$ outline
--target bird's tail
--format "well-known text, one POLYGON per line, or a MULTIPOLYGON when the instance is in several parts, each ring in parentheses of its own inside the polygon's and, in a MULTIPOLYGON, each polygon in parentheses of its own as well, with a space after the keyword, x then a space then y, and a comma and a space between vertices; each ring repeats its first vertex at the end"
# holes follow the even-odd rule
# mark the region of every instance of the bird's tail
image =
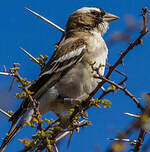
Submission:
POLYGON ((3 152, 6 148, 8 145, 16 135, 22 128, 24 126, 20 125, 18 126, 16 126, 14 130, 6 136, 3 140, 3 142, 0 148, 0 152, 3 152))
POLYGON ((13 123, 9 131, 7 136, 3 139, 3 142, 0 148, 0 152, 3 152, 6 148, 8 145, 20 130, 25 126, 25 122, 30 122, 32 118, 34 111, 31 107, 30 109, 29 109, 24 113, 22 117, 19 121, 18 124, 16 120, 15 123, 13 123))

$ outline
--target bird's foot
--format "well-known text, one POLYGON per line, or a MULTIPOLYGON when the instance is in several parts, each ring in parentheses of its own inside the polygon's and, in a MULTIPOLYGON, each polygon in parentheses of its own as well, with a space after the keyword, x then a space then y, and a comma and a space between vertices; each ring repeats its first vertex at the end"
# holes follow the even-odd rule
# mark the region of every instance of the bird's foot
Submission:
POLYGON ((64 98, 64 102, 69 103, 67 104, 76 105, 74 106, 79 105, 80 105, 81 101, 80 99, 67 98, 64 98))

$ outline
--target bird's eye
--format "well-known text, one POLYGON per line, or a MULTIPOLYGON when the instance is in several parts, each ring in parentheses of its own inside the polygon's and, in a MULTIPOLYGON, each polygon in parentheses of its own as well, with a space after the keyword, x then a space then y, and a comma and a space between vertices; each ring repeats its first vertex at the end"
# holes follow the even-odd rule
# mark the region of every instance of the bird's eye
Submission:
POLYGON ((98 13, 94 11, 90 13, 94 14, 92 15, 97 15, 98 13))
POLYGON ((102 17, 103 15, 104 17, 105 13, 103 10, 100 14, 101 14, 102 17))

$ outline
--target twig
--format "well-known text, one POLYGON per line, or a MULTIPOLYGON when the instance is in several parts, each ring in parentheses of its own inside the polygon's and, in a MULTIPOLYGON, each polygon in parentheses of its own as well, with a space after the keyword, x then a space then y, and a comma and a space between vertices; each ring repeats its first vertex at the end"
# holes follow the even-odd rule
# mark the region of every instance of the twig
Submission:
MULTIPOLYGON (((136 129, 137 128, 139 128, 141 122, 139 119, 135 121, 130 124, 129 127, 120 133, 118 134, 117 139, 123 139, 130 135, 132 131, 136 129)), ((115 152, 113 148, 114 143, 108 148, 107 152, 115 152)))
POLYGON ((16 70, 14 77, 16 77, 22 85, 24 87, 22 89, 25 91, 29 99, 33 106, 34 110, 36 114, 39 114, 39 111, 37 107, 39 104, 39 102, 34 99, 33 98, 30 94, 28 90, 25 85, 23 80, 17 71, 16 70))
MULTIPOLYGON (((126 76, 127 75, 122 72, 116 69, 113 71, 115 71, 121 75, 125 77, 122 81, 117 84, 122 85, 126 86, 125 85, 125 81, 127 81, 128 77, 126 76)), ((112 92, 114 92, 114 90, 108 89, 107 90, 103 89, 102 88, 103 86, 100 88, 104 91, 103 92, 100 96, 99 99, 101 99, 108 94, 112 92)), ((107 64, 110 68, 112 65, 111 65, 107 63, 107 64)))
POLYGON ((103 80, 103 82, 107 82, 111 84, 112 85, 113 85, 117 88, 121 90, 134 101, 139 109, 141 109, 142 112, 144 109, 140 104, 139 101, 135 98, 133 94, 132 94, 125 88, 120 85, 119 85, 116 83, 110 80, 99 74, 99 76, 95 76, 95 78, 97 78, 103 80))
POLYGON ((24 8, 26 9, 36 16, 43 20, 54 27, 60 31, 64 33, 65 31, 60 27, 54 23, 42 16, 37 13, 26 7, 24 8))
MULTIPOLYGON (((145 9, 142 9, 144 13, 142 13, 143 19, 143 23, 144 25, 142 31, 141 29, 141 34, 139 36, 134 42, 130 43, 130 44, 126 50, 120 55, 119 59, 115 62, 113 66, 109 67, 109 70, 107 74, 106 75, 106 79, 110 79, 109 78, 114 70, 115 70, 118 65, 122 64, 122 61, 131 50, 136 46, 141 44, 142 43, 142 39, 149 31, 147 30, 146 23, 146 14, 148 10, 147 8, 145 12, 145 9)), ((101 81, 98 85, 93 91, 94 92, 91 92, 88 98, 84 101, 82 105, 84 105, 82 106, 86 108, 84 109, 87 109, 89 105, 90 101, 90 100, 97 92, 103 85, 105 82, 106 81, 101 81)), ((127 94, 129 94, 135 102, 137 102, 138 107, 141 109, 142 109, 141 105, 139 104, 138 103, 134 97, 135 96, 132 96, 128 91, 127 94)), ((126 89, 125 91, 127 91, 126 89)))
MULTIPOLYGON (((116 69, 113 71, 115 71, 121 75, 125 77, 120 83, 117 84, 121 85, 124 84, 125 80, 126 82, 128 78, 127 75, 120 71, 116 69)), ((107 63, 107 64, 110 68, 112 65, 111 65, 107 63)))
POLYGON ((144 139, 146 133, 145 129, 141 128, 140 131, 137 143, 136 144, 134 149, 132 150, 135 152, 140 152, 144 139))
POLYGON ((147 20, 146 15, 148 12, 148 8, 142 8, 142 12, 143 22, 143 31, 142 29, 141 33, 145 33, 147 30, 148 32, 147 27, 147 20))
POLYGON ((44 131, 47 131, 50 127, 54 126, 52 125, 60 121, 60 118, 56 120, 52 123, 47 126, 44 131))
POLYGON ((0 108, 0 112, 9 118, 12 116, 10 115, 6 112, 0 108))
POLYGON ((142 8, 143 12, 142 11, 143 21, 143 29, 141 30, 141 34, 140 35, 135 41, 130 43, 129 47, 122 53, 120 57, 113 66, 109 68, 109 72, 107 73, 106 78, 109 78, 114 69, 119 65, 122 64, 122 61, 125 56, 136 46, 142 43, 142 39, 144 35, 145 36, 149 31, 147 29, 146 18, 146 14, 148 11, 148 9, 146 8, 142 8))
MULTIPOLYGON (((127 81, 128 77, 126 76, 127 75, 122 72, 116 69, 113 71, 115 71, 121 75, 125 77, 122 81, 117 84, 122 85, 126 86, 125 85, 125 81, 127 81)), ((101 99, 108 94, 112 92, 114 92, 114 90, 109 89, 107 90, 103 89, 103 85, 101 88, 103 91, 104 92, 100 95, 99 99, 101 99)), ((107 64, 110 68, 111 65, 107 63, 107 64)))
POLYGON ((8 71, 6 69, 6 68, 5 64, 4 66, 3 64, 4 72, 8 71))
POLYGON ((13 79, 9 88, 9 91, 11 91, 13 85, 15 80, 15 77, 13 77, 13 79))

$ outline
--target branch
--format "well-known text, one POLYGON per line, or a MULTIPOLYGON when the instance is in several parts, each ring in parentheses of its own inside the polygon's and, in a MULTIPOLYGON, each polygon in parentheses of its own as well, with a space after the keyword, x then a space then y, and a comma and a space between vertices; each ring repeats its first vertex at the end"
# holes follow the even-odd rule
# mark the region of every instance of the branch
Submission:
MULTIPOLYGON (((119 58, 114 64, 113 66, 109 67, 109 70, 107 74, 106 75, 106 79, 109 79, 112 73, 116 68, 118 65, 122 64, 123 59, 124 59, 131 50, 136 46, 141 44, 142 43, 142 39, 149 31, 147 30, 146 19, 146 15, 148 11, 148 9, 146 8, 141 9, 143 10, 142 14, 143 18, 143 29, 141 30, 141 34, 139 36, 135 41, 131 42, 127 49, 123 52, 119 58)), ((104 85, 105 81, 101 81, 96 88, 89 96, 85 101, 84 100, 83 106, 85 106, 85 107, 89 105, 89 102, 92 97, 97 93, 100 88, 104 85)), ((127 95, 128 93, 132 98, 133 99, 135 100, 135 103, 136 101, 138 106, 141 110, 142 109, 141 106, 140 107, 138 103, 134 98, 134 95, 133 97, 128 91, 127 95)))
POLYGON ((30 95, 29 91, 25 85, 23 80, 17 71, 14 73, 14 77, 16 77, 22 85, 23 86, 22 90, 23 88, 23 91, 25 91, 29 99, 33 106, 35 114, 39 114, 39 109, 38 108, 39 102, 34 99, 33 99, 32 95, 30 95))
MULTIPOLYGON (((132 122, 127 129, 126 129, 120 133, 118 134, 117 139, 121 139, 120 140, 124 139, 132 133, 132 131, 140 127, 141 122, 138 118, 138 120, 132 122)), ((107 152, 115 152, 113 148, 114 145, 116 141, 114 141, 112 145, 108 148, 107 152)))
POLYGON ((140 105, 139 101, 135 98, 133 94, 131 93, 125 88, 120 85, 119 85, 112 81, 99 74, 99 76, 95 76, 95 78, 97 78, 103 80, 103 82, 107 82, 112 85, 121 90, 135 102, 138 108, 142 111, 145 109, 140 105))
POLYGON ((136 145, 134 149, 133 148, 133 152, 140 152, 144 139, 146 133, 145 129, 142 129, 141 127, 139 135, 138 140, 136 143, 136 145))

